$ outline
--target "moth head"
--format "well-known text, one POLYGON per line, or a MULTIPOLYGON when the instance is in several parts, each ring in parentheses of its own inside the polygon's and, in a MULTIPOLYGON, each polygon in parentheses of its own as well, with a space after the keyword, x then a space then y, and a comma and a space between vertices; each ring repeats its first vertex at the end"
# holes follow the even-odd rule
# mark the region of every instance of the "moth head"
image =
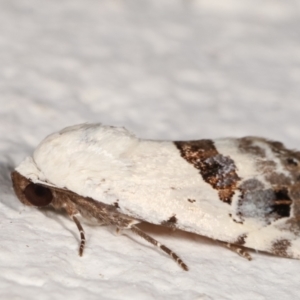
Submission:
POLYGON ((26 205, 39 207, 43 207, 49 205, 53 199, 53 195, 51 189, 43 185, 34 183, 16 171, 11 174, 13 185, 13 187, 16 194, 20 201, 26 205))

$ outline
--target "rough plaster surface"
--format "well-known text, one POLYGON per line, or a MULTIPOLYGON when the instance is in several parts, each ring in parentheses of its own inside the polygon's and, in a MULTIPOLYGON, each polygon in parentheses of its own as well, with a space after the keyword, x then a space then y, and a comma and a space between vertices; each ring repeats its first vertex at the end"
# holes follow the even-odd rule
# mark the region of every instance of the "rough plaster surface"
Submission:
POLYGON ((163 0, 100 0, 28 1, 2 0, 0 4, 0 228, 1 235, 0 254, 0 299, 188 299, 221 300, 244 299, 298 299, 300 261, 278 258, 268 255, 252 253, 254 260, 249 262, 209 240, 195 235, 153 227, 146 228, 148 232, 177 252, 190 267, 190 272, 184 272, 168 257, 129 233, 117 236, 112 228, 85 226, 87 241, 85 254, 81 259, 77 254, 79 238, 75 225, 63 215, 50 211, 41 211, 23 206, 13 194, 9 173, 47 134, 72 124, 89 121, 124 126, 145 138, 176 139, 253 135, 260 135, 283 141, 290 147, 300 148, 300 36, 299 1, 263 0, 224 0, 163 0))

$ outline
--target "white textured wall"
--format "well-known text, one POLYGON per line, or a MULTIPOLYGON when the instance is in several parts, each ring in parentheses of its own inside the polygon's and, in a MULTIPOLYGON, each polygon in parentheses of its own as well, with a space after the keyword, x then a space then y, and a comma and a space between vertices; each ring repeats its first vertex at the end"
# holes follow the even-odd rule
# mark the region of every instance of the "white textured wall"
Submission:
POLYGON ((0 299, 11 299, 216 299, 228 300, 239 299, 298 299, 300 261, 282 259, 267 255, 252 253, 254 260, 249 262, 210 241, 191 234, 150 227, 147 231, 176 251, 190 267, 190 272, 183 272, 171 259, 131 234, 116 236, 111 228, 85 226, 87 242, 84 258, 77 257, 78 232, 74 224, 63 215, 41 211, 23 206, 12 192, 9 172, 49 133, 75 123, 98 121, 108 124, 124 126, 144 138, 181 139, 252 135, 260 135, 281 140, 291 147, 300 148, 300 20, 299 1, 259 0, 202 0, 66 0, 62 1, 16 0, 1 0, 0 5, 0 266, 0 299))

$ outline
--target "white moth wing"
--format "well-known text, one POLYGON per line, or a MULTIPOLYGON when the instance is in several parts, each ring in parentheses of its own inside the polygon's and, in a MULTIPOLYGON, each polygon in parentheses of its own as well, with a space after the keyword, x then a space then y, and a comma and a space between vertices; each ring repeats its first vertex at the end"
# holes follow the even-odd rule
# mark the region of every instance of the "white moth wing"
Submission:
MULTIPOLYGON (((257 158, 242 151, 237 147, 236 139, 223 139, 214 141, 216 150, 225 157, 229 156, 234 163, 239 177, 230 204, 220 200, 219 190, 204 180, 195 164, 183 158, 177 146, 173 142, 144 140, 137 138, 123 128, 118 128, 94 124, 83 124, 70 127, 49 136, 37 147, 32 158, 28 158, 16 169, 19 173, 35 182, 42 182, 48 185, 70 190, 80 195, 111 205, 117 202, 120 212, 137 219, 155 224, 173 225, 177 228, 209 237, 215 239, 232 243, 237 243, 255 249, 271 252, 275 242, 287 240, 290 247, 285 247, 286 256, 300 258, 298 233, 285 229, 286 219, 273 220, 269 225, 260 214, 256 215, 254 201, 253 206, 243 206, 243 212, 251 217, 242 218, 237 212, 242 191, 237 188, 244 183, 254 179, 263 184, 265 189, 272 189, 271 183, 265 180, 265 175, 257 166, 257 158)), ((230 164, 222 170, 230 175, 232 171, 230 164)), ((280 166, 280 161, 275 162, 280 166)))

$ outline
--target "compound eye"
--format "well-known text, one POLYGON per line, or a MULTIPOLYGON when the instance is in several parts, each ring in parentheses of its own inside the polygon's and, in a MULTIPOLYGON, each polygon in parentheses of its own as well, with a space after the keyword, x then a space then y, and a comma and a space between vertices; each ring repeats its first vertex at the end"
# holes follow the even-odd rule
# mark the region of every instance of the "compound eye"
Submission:
POLYGON ((43 186, 32 183, 31 183, 24 189, 24 194, 28 202, 29 202, 34 206, 40 207, 49 205, 52 201, 53 197, 52 193, 50 189, 43 186))

